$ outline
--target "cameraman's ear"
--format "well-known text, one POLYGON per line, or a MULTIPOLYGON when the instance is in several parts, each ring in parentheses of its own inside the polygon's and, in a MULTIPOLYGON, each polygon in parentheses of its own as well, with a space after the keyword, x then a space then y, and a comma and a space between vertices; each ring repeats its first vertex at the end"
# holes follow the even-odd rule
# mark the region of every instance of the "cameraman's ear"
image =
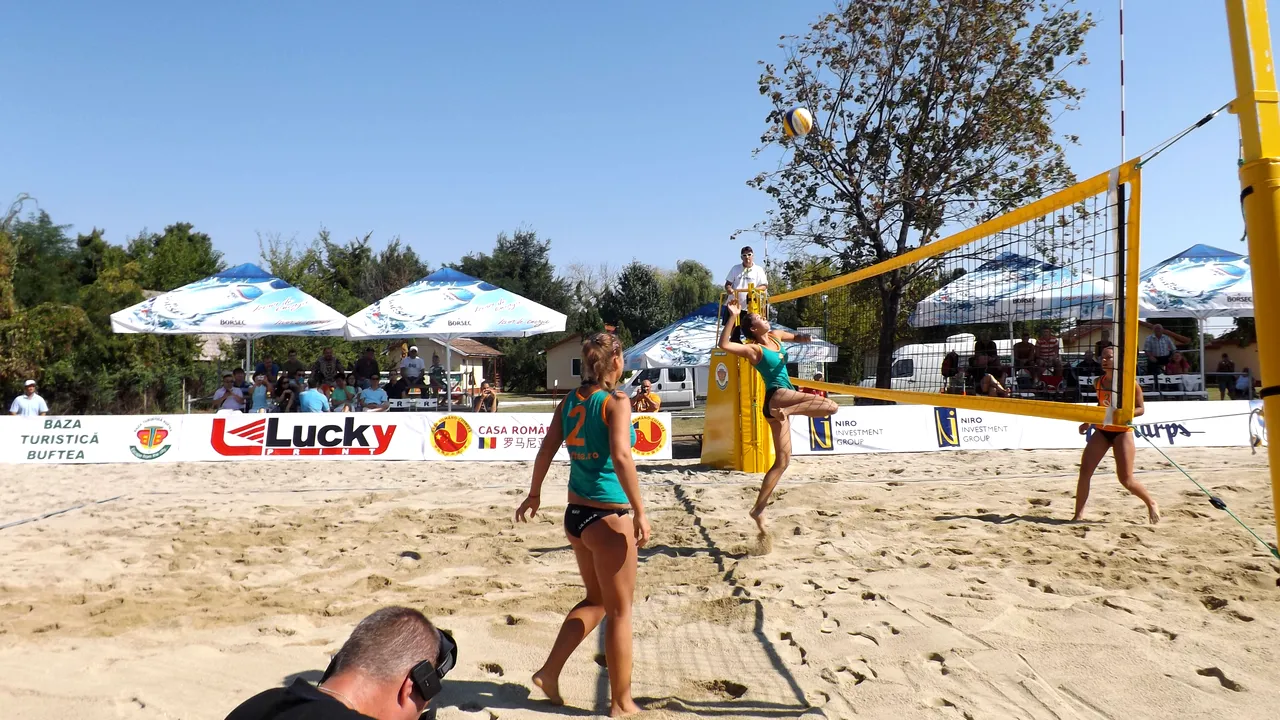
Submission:
MULTIPOLYGON (((410 677, 406 676, 402 682, 397 693, 397 703, 400 708, 411 708, 414 710, 412 717, 416 717, 419 713, 417 706, 415 694, 415 685, 410 677)), ((430 705, 428 700, 427 705, 430 705)))

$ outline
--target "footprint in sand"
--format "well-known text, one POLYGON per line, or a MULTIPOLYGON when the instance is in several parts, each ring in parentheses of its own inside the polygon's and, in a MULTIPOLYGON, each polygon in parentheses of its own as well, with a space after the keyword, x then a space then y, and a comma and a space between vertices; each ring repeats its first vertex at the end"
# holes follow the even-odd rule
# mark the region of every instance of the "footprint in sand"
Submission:
POLYGON ((1201 676, 1206 677, 1211 677, 1217 679, 1221 686, 1234 692, 1242 692, 1246 689, 1238 683, 1228 678, 1222 670, 1217 667, 1208 667, 1210 668, 1197 669, 1196 673, 1201 676))
POLYGON ((714 694, 727 697, 730 699, 738 699, 745 695, 749 689, 747 686, 731 681, 721 679, 721 680, 704 681, 697 684, 703 689, 714 694))
POLYGON ((1160 635, 1170 641, 1174 640, 1178 637, 1177 633, 1155 626, 1150 626, 1148 627, 1135 627, 1133 630, 1140 633, 1154 635, 1160 635))
POLYGON ((950 670, 946 667, 944 656, 936 652, 930 654, 927 659, 931 662, 937 663, 940 674, 945 676, 950 674, 950 670))
POLYGON ((505 674, 503 669, 498 663, 481 663, 479 666, 481 670, 492 676, 502 677, 505 674))

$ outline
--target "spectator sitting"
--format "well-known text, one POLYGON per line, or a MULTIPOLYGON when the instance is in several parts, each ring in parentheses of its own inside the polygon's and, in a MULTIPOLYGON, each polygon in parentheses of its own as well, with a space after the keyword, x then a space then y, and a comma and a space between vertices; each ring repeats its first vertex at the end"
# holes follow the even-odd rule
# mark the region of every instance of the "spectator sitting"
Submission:
POLYGON ((498 399, 496 391, 493 389, 489 382, 485 381, 481 383, 479 394, 475 401, 474 410, 477 412, 496 412, 498 405, 498 399))
POLYGON ((227 720, 353 720, 372 718, 376 720, 415 720, 424 714, 440 690, 443 679, 456 664, 457 649, 452 637, 438 630, 420 611, 402 607, 387 607, 377 611, 360 622, 335 656, 316 687, 298 677, 291 685, 265 691, 240 704, 227 716, 227 720))
POLYGON ((982 379, 988 372, 988 356, 975 354, 969 358, 965 372, 968 387, 974 388, 978 388, 982 379))
MULTIPOLYGON (((411 346, 408 350, 408 355, 401 360, 398 366, 401 376, 405 378, 407 385, 416 385, 421 384, 426 371, 425 361, 420 357, 417 346, 411 346)), ((433 367, 438 364, 438 356, 433 356, 433 367)))
POLYGON ((247 380, 245 370, 236 367, 233 371, 233 386, 240 389, 243 396, 247 397, 251 389, 251 384, 247 380))
POLYGON ((1093 350, 1086 350, 1084 359, 1079 362, 1076 369, 1078 374, 1082 376, 1094 377, 1102 374, 1102 368, 1100 364, 1096 359, 1093 350))
POLYGON ((271 394, 270 389, 270 382, 264 373, 255 373, 254 381, 251 387, 250 395, 251 399, 250 407, 248 411, 252 413, 265 413, 269 411, 271 394))
POLYGON ((11 404, 10 409, 10 415, 26 417, 35 417, 47 415, 49 409, 44 399, 38 394, 36 380, 26 380, 24 384, 24 393, 15 398, 11 404))
POLYGON ((1031 371, 1035 364, 1036 352, 1036 346, 1029 339, 1029 333, 1024 331, 1021 336, 1021 341, 1015 344, 1012 349, 1012 353, 1014 366, 1013 369, 1015 373, 1022 370, 1031 371))
POLYGON ((980 380, 977 387, 981 394, 992 397, 1007 397, 1011 394, 992 373, 986 373, 980 380))
POLYGON ((265 355, 262 360, 255 365, 255 375, 264 375, 268 382, 272 384, 276 384, 281 367, 274 363, 270 355, 265 355))
MULTIPOLYGON (((430 390, 433 395, 445 391, 445 379, 446 373, 442 365, 441 366, 438 354, 433 354, 432 359, 432 363, 427 373, 430 379, 430 390)), ((422 381, 420 375, 417 383, 410 378, 410 385, 418 384, 422 381)), ((417 348, 411 348, 411 355, 417 348)))
POLYGON ((320 379, 318 375, 313 373, 308 380, 308 389, 300 393, 298 397, 299 411, 306 413, 313 413, 330 412, 330 403, 329 399, 320 388, 320 379))
POLYGON ((1168 364, 1176 350, 1173 340, 1164 333, 1164 328, 1160 324, 1156 324, 1152 326, 1153 333, 1144 342, 1143 348, 1147 363, 1148 372, 1158 377, 1163 368, 1168 364))
POLYGON ((1094 350, 1094 358, 1100 358, 1102 354, 1102 350, 1107 347, 1114 347, 1115 343, 1111 339, 1111 331, 1108 329, 1101 329, 1101 339, 1095 343, 1094 350))
POLYGON ((392 370, 389 374, 389 383, 384 387, 390 399, 405 399, 408 389, 408 385, 404 378, 400 376, 396 370, 392 370))
POLYGON ((239 388, 235 387, 233 374, 227 373, 222 377, 223 385, 216 390, 212 397, 212 401, 215 407, 221 410, 239 411, 243 409, 245 404, 243 393, 239 388))
POLYGON ((383 412, 387 410, 389 406, 389 397, 387 391, 380 388, 380 378, 377 374, 370 378, 370 387, 360 391, 359 396, 362 410, 366 412, 383 412))
POLYGON ((323 351, 321 357, 317 359, 312 369, 312 378, 318 376, 320 386, 326 393, 334 387, 337 377, 344 374, 341 362, 336 358, 332 347, 326 347, 323 351))
POLYGON ((336 379, 336 384, 330 395, 331 410, 335 412, 349 412, 353 410, 356 402, 357 394, 353 387, 347 385, 347 379, 343 376, 339 375, 336 379))
POLYGON ((645 379, 632 397, 631 404, 633 412, 648 413, 658 412, 661 404, 661 398, 651 392, 651 380, 645 379))
POLYGON ((1165 365, 1164 372, 1168 375, 1181 375, 1191 373, 1191 365, 1183 355, 1179 352, 1174 352, 1169 362, 1165 365))
POLYGON ((365 349, 362 357, 357 360, 354 367, 354 373, 356 381, 356 388, 363 389, 369 387, 369 379, 374 376, 380 374, 379 366, 375 357, 375 350, 371 347, 365 349))
POLYGON ((1061 360, 1059 341, 1050 327, 1043 327, 1036 344, 1036 370, 1039 375, 1049 374, 1055 377, 1061 377, 1063 373, 1063 364, 1061 360))
POLYGON ((1244 367, 1241 374, 1236 378, 1235 384, 1236 394, 1235 398, 1238 399, 1252 400, 1253 390, 1253 382, 1249 367, 1244 367))
POLYGON ((274 396, 276 400, 276 407, 278 412, 296 412, 296 402, 298 393, 296 384, 292 372, 283 371, 280 375, 276 385, 274 396))
MULTIPOLYGON (((827 397, 828 393, 822 390, 811 388, 799 388, 800 392, 821 397, 827 397)), ((823 382, 823 377, 822 373, 815 373, 813 378, 815 382, 823 382)))
POLYGON ((304 364, 300 361, 296 350, 289 350, 287 356, 287 360, 282 364, 281 369, 287 373, 292 373, 295 377, 305 369, 304 364))
POLYGON ((980 355, 985 355, 989 358, 988 365, 993 361, 998 361, 999 353, 996 342, 990 338, 990 331, 981 331, 979 338, 975 343, 975 354, 980 355))
POLYGON ((1225 400, 1230 396, 1232 385, 1232 376, 1235 372, 1234 362, 1229 357, 1227 353, 1223 353, 1217 367, 1218 374, 1218 387, 1220 391, 1220 399, 1225 400))

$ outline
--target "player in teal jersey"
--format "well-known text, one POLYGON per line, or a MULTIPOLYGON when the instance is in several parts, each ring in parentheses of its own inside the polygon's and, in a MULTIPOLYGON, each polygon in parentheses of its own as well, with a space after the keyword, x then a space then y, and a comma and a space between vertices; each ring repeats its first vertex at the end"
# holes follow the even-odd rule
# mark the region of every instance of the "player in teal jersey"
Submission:
POLYGON ((731 354, 747 359, 763 377, 766 391, 761 411, 770 427, 775 450, 775 461, 765 475, 756 501, 750 515, 757 524, 761 534, 768 532, 765 514, 769 499, 789 463, 791 456, 790 416, 829 417, 837 411, 837 403, 827 398, 800 392, 791 384, 787 369, 788 358, 782 342, 811 343, 811 336, 772 329, 765 319, 751 313, 742 313, 737 298, 732 298, 727 305, 731 318, 725 324, 719 343, 719 348, 731 354), (730 336, 740 313, 743 334, 755 342, 751 344, 733 343, 730 336))
POLYGON ((620 716, 640 711, 631 694, 632 642, 632 608, 637 568, 637 552, 649 539, 650 529, 640 494, 632 449, 635 439, 628 396, 614 390, 623 368, 621 343, 610 333, 595 333, 582 344, 583 384, 558 406, 535 461, 530 492, 516 511, 516 522, 527 522, 539 509, 541 487, 554 457, 563 443, 571 457, 568 502, 564 518, 566 534, 575 555, 587 596, 568 613, 545 664, 533 675, 533 681, 555 705, 563 702, 558 688, 559 676, 570 655, 607 615, 605 653, 611 692, 611 716, 620 716))

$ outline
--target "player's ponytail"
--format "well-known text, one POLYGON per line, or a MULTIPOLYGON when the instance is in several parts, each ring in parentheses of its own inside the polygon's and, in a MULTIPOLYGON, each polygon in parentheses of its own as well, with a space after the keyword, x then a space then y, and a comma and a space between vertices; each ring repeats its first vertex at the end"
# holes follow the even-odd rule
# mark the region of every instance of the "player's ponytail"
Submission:
POLYGON ((583 370, 582 379, 583 385, 598 384, 607 391, 614 391, 616 378, 609 379, 615 357, 622 355, 622 346, 616 336, 607 332, 598 332, 589 336, 583 341, 581 354, 583 370))

